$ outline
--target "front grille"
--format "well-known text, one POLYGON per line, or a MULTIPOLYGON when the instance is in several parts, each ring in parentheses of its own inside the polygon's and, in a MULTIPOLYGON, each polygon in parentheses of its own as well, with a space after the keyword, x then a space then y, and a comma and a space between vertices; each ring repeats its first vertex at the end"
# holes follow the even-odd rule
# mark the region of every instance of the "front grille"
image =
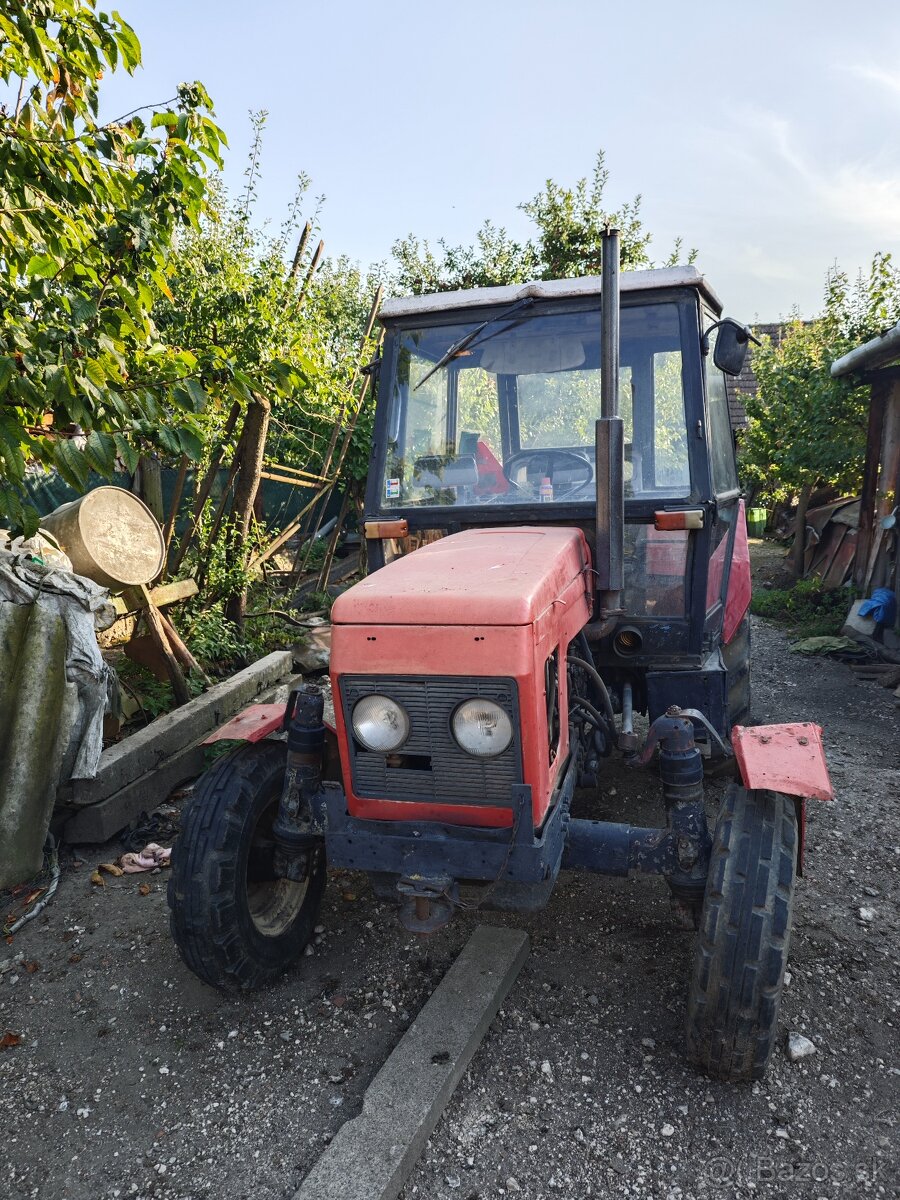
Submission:
POLYGON ((511 786, 521 782, 521 758, 517 688, 513 679, 457 677, 359 676, 341 676, 340 687, 350 746, 353 789, 355 795, 366 798, 450 804, 511 805, 511 786), (458 704, 474 696, 497 702, 512 719, 514 735, 510 746, 501 756, 479 759, 458 748, 451 731, 451 717, 458 704), (398 753, 400 765, 388 766, 391 756, 367 750, 353 740, 351 716, 353 707, 362 697, 372 694, 385 695, 402 705, 410 715, 410 737, 398 753))

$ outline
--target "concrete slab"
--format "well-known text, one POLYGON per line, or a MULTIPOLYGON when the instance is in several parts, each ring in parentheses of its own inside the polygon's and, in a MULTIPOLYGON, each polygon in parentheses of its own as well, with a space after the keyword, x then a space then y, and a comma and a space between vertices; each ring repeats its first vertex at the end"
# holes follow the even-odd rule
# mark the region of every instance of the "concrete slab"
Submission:
MULTIPOLYGON (((106 841, 132 822, 143 812, 150 812, 163 803, 174 789, 203 773, 206 768, 204 744, 202 740, 190 743, 165 759, 152 769, 105 798, 75 810, 57 810, 57 831, 68 844, 76 845, 106 841)), ((300 680, 301 676, 292 675, 261 694, 269 703, 266 707, 276 704, 282 712, 292 685, 300 680)))
POLYGON ((524 931, 479 925, 453 965, 367 1089, 361 1114, 344 1124, 296 1193, 293 1200, 394 1200, 399 1192, 528 955, 528 938, 524 931))
POLYGON ((60 789, 57 800, 63 804, 88 805, 105 799, 156 768, 174 754, 196 741, 257 697, 259 693, 292 671, 293 660, 289 651, 278 651, 270 654, 177 709, 153 721, 145 728, 103 751, 96 777, 88 780, 77 780, 60 789))
POLYGON ((198 742, 179 751, 159 765, 105 799, 78 809, 66 822, 62 828, 62 840, 72 845, 105 842, 136 819, 143 812, 151 812, 164 802, 171 793, 182 784, 204 772, 205 768, 204 746, 198 742))

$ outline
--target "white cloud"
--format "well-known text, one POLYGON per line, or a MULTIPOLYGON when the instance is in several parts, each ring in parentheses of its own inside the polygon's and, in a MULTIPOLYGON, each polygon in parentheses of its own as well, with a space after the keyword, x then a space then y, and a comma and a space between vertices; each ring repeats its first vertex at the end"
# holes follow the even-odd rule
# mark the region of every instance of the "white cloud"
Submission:
POLYGON ((835 150, 829 151, 829 158, 799 148, 793 125, 782 116, 765 110, 745 110, 738 119, 751 133, 751 140, 742 147, 746 165, 754 171, 762 193, 767 190, 771 206, 781 210, 785 221, 832 221, 874 236, 876 245, 900 239, 900 161, 889 164, 857 157, 834 162, 835 150))
POLYGON ((900 97, 900 72, 890 70, 867 64, 846 64, 841 69, 862 79, 880 86, 900 97))

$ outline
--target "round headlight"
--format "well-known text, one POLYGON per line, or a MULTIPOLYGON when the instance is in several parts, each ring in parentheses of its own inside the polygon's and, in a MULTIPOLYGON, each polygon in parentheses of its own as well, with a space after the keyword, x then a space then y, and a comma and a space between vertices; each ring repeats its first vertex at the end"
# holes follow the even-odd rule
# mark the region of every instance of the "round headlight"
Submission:
POLYGON ((492 701, 474 698, 461 703, 453 714, 452 729, 454 737, 461 748, 473 756, 488 757, 499 755, 509 747, 513 736, 512 724, 508 715, 499 705, 492 701))
POLYGON ((355 705, 352 715, 352 725, 355 736, 366 748, 373 751, 386 752, 397 750, 407 740, 410 730, 409 717, 403 708, 390 698, 379 695, 370 695, 363 698, 355 705))

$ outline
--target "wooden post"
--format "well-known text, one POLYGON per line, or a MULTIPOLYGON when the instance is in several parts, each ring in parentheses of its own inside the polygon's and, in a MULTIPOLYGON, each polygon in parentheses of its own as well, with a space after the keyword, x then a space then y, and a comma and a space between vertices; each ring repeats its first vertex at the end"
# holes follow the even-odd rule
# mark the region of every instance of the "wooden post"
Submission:
POLYGON ((241 410, 240 404, 235 400, 230 411, 224 427, 218 448, 212 456, 207 472, 197 489, 191 520, 181 540, 175 560, 171 567, 170 574, 176 574, 196 533, 202 513, 220 467, 226 444, 234 429, 241 410))
POLYGON ((301 287, 301 299, 304 297, 319 265, 324 252, 324 240, 320 240, 314 253, 301 287))
MULTIPOLYGON (((241 440, 240 469, 232 512, 233 517, 230 535, 233 552, 244 565, 248 558, 247 543, 254 502, 259 485, 264 458, 266 440, 271 411, 271 405, 265 397, 255 396, 248 409, 241 440)), ((225 616, 242 629, 246 603, 246 586, 226 600, 225 616)))
POLYGON ((164 513, 161 480, 161 466, 158 458, 154 455, 143 455, 140 462, 140 497, 151 511, 161 525, 164 520, 164 513))
POLYGON ((312 219, 307 221, 299 239, 298 244, 289 273, 288 279, 295 278, 299 270, 302 261, 302 257, 312 230, 312 219))
POLYGON ((853 580, 855 586, 859 591, 863 590, 872 543, 875 514, 875 504, 880 462, 881 446, 886 401, 890 384, 876 378, 872 383, 869 406, 865 464, 861 494, 858 536, 854 559, 853 580))
POLYGON ((174 487, 170 510, 163 532, 165 550, 164 554, 163 567, 160 578, 166 575, 168 557, 171 541, 184 487, 189 461, 187 455, 182 454, 174 487))
POLYGON ((159 617, 175 657, 188 672, 194 672, 200 675, 208 685, 211 681, 180 636, 170 618, 159 611, 159 617))
POLYGON ((803 487, 799 495, 797 513, 795 521, 795 535, 791 559, 795 578, 799 579, 803 577, 806 536, 806 516, 814 485, 808 484, 803 487))
POLYGON ((186 704, 191 698, 184 675, 171 647, 161 615, 154 604, 146 586, 141 586, 140 591, 144 606, 143 611, 146 617, 148 628, 151 638, 163 656, 172 685, 177 705, 186 704))
POLYGON ((316 586, 316 590, 321 592, 326 590, 337 544, 348 509, 350 500, 350 491, 349 486, 345 491, 341 508, 332 533, 316 586))

